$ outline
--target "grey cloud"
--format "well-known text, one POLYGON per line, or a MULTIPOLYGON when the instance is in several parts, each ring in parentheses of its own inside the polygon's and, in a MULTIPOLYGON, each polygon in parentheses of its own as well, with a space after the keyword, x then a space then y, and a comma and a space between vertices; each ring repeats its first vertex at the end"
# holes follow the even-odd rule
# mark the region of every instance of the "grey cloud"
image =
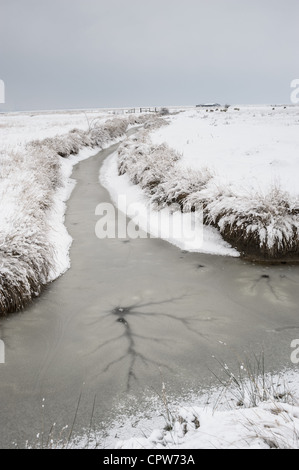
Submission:
POLYGON ((299 77, 297 54, 299 35, 297 24, 299 9, 298 0, 159 0, 0 0, 0 77, 6 84, 6 105, 0 105, 0 109, 54 109, 65 108, 148 105, 195 104, 199 101, 213 101, 246 103, 271 102, 289 102, 291 79, 299 77))

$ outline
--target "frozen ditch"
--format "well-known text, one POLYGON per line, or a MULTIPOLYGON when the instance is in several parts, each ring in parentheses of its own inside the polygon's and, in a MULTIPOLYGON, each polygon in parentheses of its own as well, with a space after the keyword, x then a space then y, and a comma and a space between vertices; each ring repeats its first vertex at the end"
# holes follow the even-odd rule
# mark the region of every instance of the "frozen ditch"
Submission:
POLYGON ((264 351, 267 369, 274 370, 292 366, 290 359, 290 343, 298 334, 298 294, 299 268, 294 266, 263 267, 234 258, 187 252, 158 239, 147 238, 131 239, 98 239, 95 235, 96 216, 95 209, 100 202, 110 202, 110 196, 98 179, 101 162, 118 149, 117 145, 75 165, 72 176, 77 183, 67 204, 66 227, 73 239, 70 255, 72 262, 71 269, 53 283, 26 310, 25 314, 12 315, 0 321, 0 333, 6 347, 6 363, 0 370, 0 398, 2 405, 0 411, 0 447, 26 446, 26 442, 46 445, 49 439, 62 437, 67 440, 71 429, 72 437, 87 432, 93 416, 92 426, 98 427, 99 432, 106 432, 109 421, 130 408, 131 413, 142 411, 147 400, 157 396, 164 381, 170 394, 176 398, 209 385, 215 365, 213 356, 232 364, 242 354, 264 351), (72 429, 75 412, 76 420, 72 429))

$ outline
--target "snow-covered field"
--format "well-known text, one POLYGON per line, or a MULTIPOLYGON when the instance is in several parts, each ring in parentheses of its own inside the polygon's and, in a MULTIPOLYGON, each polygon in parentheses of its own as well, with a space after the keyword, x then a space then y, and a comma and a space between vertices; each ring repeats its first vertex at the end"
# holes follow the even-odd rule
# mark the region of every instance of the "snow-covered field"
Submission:
POLYGON ((297 197, 299 193, 298 179, 299 169, 298 149, 299 145, 299 107, 285 107, 259 106, 237 107, 231 106, 226 112, 216 111, 211 112, 203 108, 194 109, 177 115, 171 118, 172 122, 170 126, 163 127, 151 133, 151 138, 154 144, 160 144, 166 142, 171 147, 177 150, 182 156, 180 162, 182 166, 193 170, 207 167, 214 172, 214 185, 230 187, 240 193, 253 191, 266 193, 275 185, 297 197))
MULTIPOLYGON (((299 108, 294 106, 284 107, 255 106, 205 109, 201 108, 185 111, 168 117, 169 125, 144 133, 141 137, 132 139, 120 147, 117 163, 111 158, 111 164, 102 175, 102 180, 114 196, 115 201, 121 195, 115 193, 115 185, 119 185, 130 201, 132 185, 136 184, 143 190, 138 195, 141 206, 139 222, 144 228, 143 214, 149 206, 165 213, 165 219, 169 219, 168 209, 174 203, 184 212, 202 210, 204 219, 203 238, 191 243, 187 240, 170 237, 169 241, 187 249, 208 253, 238 256, 237 250, 246 256, 276 259, 298 256, 299 204, 299 194, 296 180, 299 167, 297 152, 299 141, 299 108)), ((151 218, 155 218, 153 210, 151 218)))
POLYGON ((42 287, 55 279, 70 267, 69 252, 71 239, 64 225, 65 204, 75 184, 70 178, 74 164, 123 138, 129 126, 150 119, 145 115, 117 118, 104 113, 93 112, 69 113, 22 114, 0 115, 0 249, 1 255, 0 278, 0 314, 6 314, 20 310, 34 297, 40 294, 42 287))
POLYGON ((50 112, 14 113, 0 114, 0 152, 2 153, 11 150, 16 151, 22 149, 29 142, 37 139, 41 140, 48 137, 52 137, 65 134, 75 128, 86 130, 88 126, 93 120, 98 119, 102 121, 112 116, 99 110, 73 111, 50 112))
MULTIPOLYGON (((39 283, 51 281, 71 266, 68 254, 71 240, 64 226, 65 203, 75 184, 70 178, 74 163, 96 153, 98 146, 80 148, 77 154, 62 159, 50 147, 58 143, 64 150, 69 148, 69 132, 74 128, 80 129, 73 137, 89 139, 88 130, 95 117, 100 126, 112 115, 90 111, 85 113, 75 112, 18 114, 0 115, 0 245, 2 260, 0 272, 1 290, 6 289, 5 279, 19 275, 22 289, 38 288, 39 283), (44 255, 52 261, 46 267, 41 262, 44 255), (42 267, 39 280, 35 276, 36 268, 42 267), (32 270, 25 287, 26 269, 32 270), (34 264, 29 263, 34 250, 34 264), (10 264, 5 266, 5 260, 10 257, 10 264), (60 142, 55 136, 64 136, 60 142)), ((180 154, 179 169, 186 172, 205 169, 213 176, 213 183, 218 187, 228 187, 239 194, 268 191, 274 185, 287 193, 290 198, 298 199, 296 180, 299 164, 296 152, 299 142, 299 110, 295 108, 248 107, 237 110, 231 108, 226 112, 195 109, 169 117, 170 125, 149 132, 154 145, 166 143, 180 154)), ((277 447, 298 448, 299 437, 298 374, 285 373, 283 379, 277 376, 275 390, 256 380, 258 386, 251 396, 260 397, 254 405, 250 401, 250 393, 245 393, 240 401, 240 391, 227 389, 227 396, 218 401, 217 394, 191 398, 188 402, 175 405, 162 401, 148 420, 136 417, 132 420, 126 416, 115 423, 108 432, 108 437, 101 445, 119 448, 269 448, 277 447)), ((141 187, 133 184, 127 174, 118 175, 118 155, 114 154, 104 163, 101 179, 117 204, 124 204, 123 211, 136 200, 148 212, 148 196, 141 187), (126 195, 126 201, 117 199, 126 195)), ((217 254, 238 256, 213 227, 205 227, 204 242, 198 247, 194 241, 175 238, 169 241, 187 249, 217 254)), ((162 211, 162 223, 166 224, 173 215, 166 206, 162 211)), ((102 146, 113 142, 113 134, 102 141, 102 146)), ((86 446, 84 439, 73 446, 86 446)), ((153 232, 158 228, 158 221, 153 222, 153 232)), ((89 435, 89 447, 93 445, 89 435)), ((154 234, 163 237, 163 233, 154 234)), ((98 435, 95 442, 100 442, 98 435)))

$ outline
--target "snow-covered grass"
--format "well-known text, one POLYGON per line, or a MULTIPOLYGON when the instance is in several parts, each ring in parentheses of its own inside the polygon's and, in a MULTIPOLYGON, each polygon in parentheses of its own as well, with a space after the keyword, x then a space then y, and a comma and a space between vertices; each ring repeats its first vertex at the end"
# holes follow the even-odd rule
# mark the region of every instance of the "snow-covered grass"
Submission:
MULTIPOLYGON (((149 117, 118 119, 106 123, 108 115, 88 115, 61 113, 53 116, 21 115, 0 116, 1 158, 0 179, 0 300, 1 314, 17 310, 38 294, 44 285, 57 277, 69 267, 68 251, 72 241, 64 226, 65 203, 74 185, 70 177, 73 165, 78 161, 94 153, 100 148, 122 138, 128 125, 144 123, 149 117)), ((168 399, 164 384, 160 397, 152 410, 145 401, 149 417, 125 415, 108 428, 105 439, 92 431, 74 441, 67 440, 67 447, 146 448, 152 449, 195 448, 299 448, 299 431, 298 378, 296 374, 288 373, 273 377, 252 369, 247 364, 241 366, 239 375, 234 374, 224 365, 226 379, 221 388, 199 396, 193 396, 175 403, 168 399)), ((233 203, 234 213, 226 215, 235 217, 238 212, 237 195, 242 194, 242 213, 249 214, 253 192, 259 205, 266 207, 272 223, 278 215, 286 224, 285 203, 298 198, 295 182, 297 161, 291 153, 293 134, 283 134, 291 139, 286 146, 287 157, 278 164, 279 172, 270 177, 266 171, 255 171, 255 178, 246 178, 246 172, 241 176, 242 165, 233 172, 220 172, 220 160, 215 153, 216 164, 196 158, 187 160, 187 152, 163 133, 170 132, 173 138, 186 138, 185 130, 174 131, 173 125, 181 120, 205 124, 210 132, 214 125, 210 121, 215 114, 195 110, 169 118, 172 124, 154 130, 156 121, 145 127, 152 129, 150 142, 148 132, 123 144, 117 161, 117 155, 110 157, 104 173, 114 199, 118 192, 132 191, 129 199, 144 198, 163 211, 175 201, 183 211, 195 210, 205 191, 209 193, 211 220, 221 228, 217 216, 220 207, 222 214, 227 209, 226 202, 233 203), (282 166, 290 179, 283 180, 282 166), (263 176, 258 184, 253 184, 259 174, 263 176), (220 199, 219 187, 226 198, 220 199), (228 180, 235 173, 235 180, 228 180), (121 174, 117 175, 117 163, 121 174), (266 176, 269 184, 264 186, 266 176), (229 199, 232 193, 236 199, 229 199)), ((267 109, 260 112, 259 119, 273 120, 279 127, 296 127, 298 121, 296 108, 275 110, 267 109)), ((235 121, 244 120, 244 133, 248 122, 248 112, 253 120, 257 112, 253 108, 249 110, 229 110, 220 114, 223 126, 228 127, 225 120, 235 112, 235 121)), ((297 205, 292 205, 292 215, 297 224, 297 205)), ((60 447, 61 443, 54 440, 49 447, 60 447)), ((191 135, 185 142, 187 149, 190 145, 191 135)), ((223 167, 228 169, 229 165, 222 159, 223 167)), ((226 247, 228 254, 233 255, 234 251, 226 247)), ((51 435, 44 442, 52 441, 51 435)), ((215 245, 221 241, 215 237, 215 245)), ((197 141, 194 148, 200 149, 197 141)))
MULTIPOLYGON (((160 421, 158 414, 151 420, 141 420, 139 425, 134 424, 135 429, 130 429, 133 437, 114 440, 112 445, 119 449, 180 449, 231 449, 256 449, 278 448, 283 449, 299 449, 299 415, 298 376, 291 371, 286 371, 282 374, 276 375, 266 374, 262 369, 262 357, 254 359, 253 363, 247 361, 239 366, 238 372, 233 372, 226 364, 222 364, 224 373, 218 378, 222 386, 214 388, 199 396, 188 397, 189 402, 182 400, 177 406, 167 399, 167 392, 163 383, 160 398, 164 423, 160 421)), ((129 426, 133 424, 130 419, 121 435, 130 434, 129 426)))
POLYGON ((0 114, 0 147, 2 152, 12 150, 16 151, 22 149, 27 143, 37 139, 41 140, 47 138, 65 134, 75 128, 83 130, 87 129, 89 124, 96 120, 101 120, 102 122, 111 117, 108 113, 100 110, 73 111, 32 112, 0 114))
MULTIPOLYGON (((108 190, 113 201, 120 211, 121 211, 134 221, 135 225, 141 228, 149 236, 162 238, 184 250, 193 251, 199 251, 203 253, 212 253, 216 255, 227 255, 238 257, 239 253, 223 240, 219 233, 213 226, 202 225, 201 218, 196 213, 196 223, 190 222, 190 213, 182 213, 178 210, 172 211, 180 207, 175 204, 163 208, 159 210, 152 210, 148 194, 138 185, 132 183, 127 173, 119 175, 118 164, 119 164, 117 151, 107 158, 101 168, 100 177, 101 184, 108 190)), ((158 170, 153 173, 153 181, 159 173, 158 170)), ((134 148, 134 138, 131 142, 134 148)), ((161 185, 155 187, 159 190, 161 185)), ((134 168, 131 168, 133 173, 134 168)))
POLYGON ((275 184, 279 184, 282 190, 286 190, 295 197, 299 194, 297 179, 299 164, 297 156, 299 141, 299 106, 282 107, 260 106, 242 106, 238 108, 231 106, 226 112, 222 112, 220 107, 218 111, 210 112, 200 108, 187 111, 171 117, 171 124, 165 128, 161 128, 151 133, 151 139, 154 144, 160 144, 165 142, 181 154, 181 165, 194 169, 200 169, 205 166, 213 171, 218 185, 230 186, 237 190, 243 189, 267 192, 275 184))
POLYGON ((60 130, 57 136, 56 125, 48 123, 48 116, 44 119, 38 116, 44 127, 38 131, 23 123, 37 116, 26 117, 6 116, 0 121, 1 131, 5 136, 0 151, 0 251, 1 255, 0 276, 0 311, 2 315, 20 310, 34 297, 40 294, 43 286, 52 281, 69 268, 70 263, 68 254, 71 241, 64 224, 65 203, 69 196, 73 185, 69 178, 74 164, 81 159, 86 157, 106 146, 123 138, 129 126, 143 123, 149 120, 149 116, 143 115, 109 119, 98 118, 86 119, 85 115, 73 119, 82 129, 73 129, 66 133, 61 121, 63 115, 50 116, 60 130), (25 129, 17 138, 18 130, 23 124, 25 129), (44 139, 31 139, 48 134, 44 139))
POLYGON ((245 256, 272 260, 298 257, 299 249, 299 195, 296 176, 299 169, 297 154, 299 142, 299 110, 295 107, 283 108, 255 107, 208 110, 192 110, 167 118, 171 125, 161 127, 124 143, 119 150, 119 160, 118 167, 120 175, 127 174, 131 183, 139 185, 146 195, 152 207, 160 210, 165 207, 176 204, 182 212, 203 210, 204 223, 214 227, 219 231, 224 239, 245 256))
POLYGON ((269 401, 261 403, 257 408, 249 408, 226 411, 215 411, 207 407, 184 407, 180 408, 175 418, 171 430, 155 429, 147 438, 142 435, 116 443, 116 449, 274 449, 299 449, 299 408, 288 404, 269 401))
POLYGON ((238 369, 233 371, 227 364, 222 363, 218 378, 220 384, 197 393, 193 391, 184 397, 173 399, 170 391, 163 382, 161 391, 155 395, 146 397, 140 402, 137 411, 134 403, 127 402, 120 407, 118 416, 114 421, 103 423, 104 427, 100 430, 92 415, 90 420, 91 427, 81 434, 72 433, 69 427, 60 430, 52 428, 49 436, 38 435, 35 443, 31 442, 28 447, 87 449, 99 448, 106 449, 256 449, 299 449, 299 389, 298 374, 288 369, 280 374, 268 374, 263 369, 263 355, 238 365, 238 369))

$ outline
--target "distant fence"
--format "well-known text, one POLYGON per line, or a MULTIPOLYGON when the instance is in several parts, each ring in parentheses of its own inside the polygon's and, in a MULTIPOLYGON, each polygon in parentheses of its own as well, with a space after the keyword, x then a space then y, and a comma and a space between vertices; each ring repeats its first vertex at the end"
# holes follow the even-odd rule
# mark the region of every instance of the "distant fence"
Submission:
POLYGON ((154 107, 156 108, 140 108, 140 113, 145 112, 149 112, 156 113, 158 112, 158 108, 154 107))
POLYGON ((142 113, 156 113, 160 112, 161 108, 156 108, 158 107, 153 108, 147 107, 142 107, 140 108, 130 108, 116 109, 112 111, 114 115, 115 114, 123 114, 142 113))

